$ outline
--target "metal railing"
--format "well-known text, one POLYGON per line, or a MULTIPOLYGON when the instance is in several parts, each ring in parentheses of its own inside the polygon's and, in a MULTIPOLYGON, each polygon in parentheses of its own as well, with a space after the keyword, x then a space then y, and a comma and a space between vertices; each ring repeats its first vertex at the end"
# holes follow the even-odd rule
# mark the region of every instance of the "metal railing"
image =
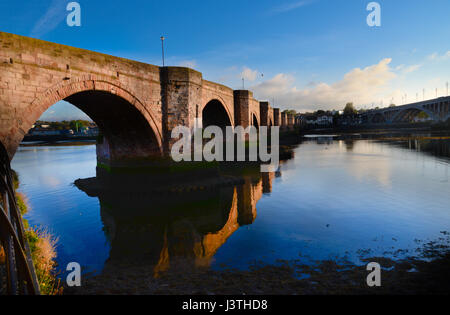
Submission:
POLYGON ((23 294, 36 295, 40 293, 38 282, 31 256, 30 250, 26 239, 21 215, 17 205, 11 167, 8 154, 4 147, 0 142, 0 239, 5 255, 6 279, 7 294, 14 295, 23 294))

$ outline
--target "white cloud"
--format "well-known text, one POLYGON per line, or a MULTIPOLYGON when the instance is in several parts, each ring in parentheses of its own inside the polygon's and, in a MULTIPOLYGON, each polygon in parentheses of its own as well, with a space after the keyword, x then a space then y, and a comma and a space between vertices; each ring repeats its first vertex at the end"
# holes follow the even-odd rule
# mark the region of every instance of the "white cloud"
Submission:
POLYGON ((58 0, 53 0, 50 5, 45 14, 37 21, 32 30, 30 34, 31 37, 39 37, 51 31, 57 27, 66 17, 66 2, 58 0))
POLYGON ((296 2, 288 3, 281 6, 275 8, 271 10, 271 13, 274 14, 283 13, 297 9, 306 5, 310 4, 313 1, 298 1, 296 2))
POLYGON ((449 60, 450 58, 450 51, 448 51, 442 55, 440 55, 437 53, 436 52, 427 57, 429 58, 427 59, 434 61, 442 61, 449 60))
POLYGON ((251 68, 245 67, 244 67, 242 72, 241 72, 240 76, 247 81, 255 81, 257 77, 258 73, 258 71, 250 69, 251 68))
POLYGON ((258 84, 251 88, 254 92, 256 97, 260 99, 269 99, 276 98, 278 103, 284 108, 289 108, 296 109, 300 111, 322 109, 337 109, 343 107, 346 102, 353 102, 356 104, 369 104, 375 99, 379 99, 379 95, 384 92, 389 82, 397 76, 390 66, 391 58, 385 58, 378 63, 362 69, 356 68, 345 74, 343 78, 335 83, 329 84, 323 82, 317 83, 312 86, 306 88, 300 89, 294 86, 295 79, 291 76, 286 74, 278 74, 270 80, 258 84))
POLYGON ((402 64, 402 65, 397 66, 395 69, 396 70, 402 73, 402 74, 406 74, 414 72, 418 70, 423 66, 419 64, 407 66, 402 64))

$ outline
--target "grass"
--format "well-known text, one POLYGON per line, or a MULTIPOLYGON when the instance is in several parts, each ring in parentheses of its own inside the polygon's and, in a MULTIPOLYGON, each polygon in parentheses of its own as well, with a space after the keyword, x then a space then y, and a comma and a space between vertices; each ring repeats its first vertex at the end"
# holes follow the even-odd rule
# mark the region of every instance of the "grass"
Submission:
POLYGON ((5 262, 5 253, 3 248, 0 244, 0 264, 4 264, 5 262))
MULTIPOLYGON (((41 294, 46 295, 57 295, 62 294, 62 287, 55 271, 56 264, 55 260, 57 255, 56 248, 58 239, 53 236, 46 229, 31 227, 26 219, 23 219, 23 223, 25 231, 25 235, 30 248, 31 254, 41 291, 41 294)), ((25 195, 16 191, 16 201, 20 212, 23 217, 30 209, 25 195)), ((13 175, 14 189, 17 190, 19 186, 19 177, 17 173, 13 171, 13 175)), ((1 252, 0 252, 0 263, 2 259, 1 252)))
POLYGON ((57 255, 56 250, 58 239, 51 235, 48 231, 44 229, 28 228, 26 232, 26 236, 29 243, 32 258, 35 268, 40 287, 41 294, 46 295, 58 295, 62 293, 62 288, 59 280, 56 276, 55 269, 56 265, 55 260, 57 255))

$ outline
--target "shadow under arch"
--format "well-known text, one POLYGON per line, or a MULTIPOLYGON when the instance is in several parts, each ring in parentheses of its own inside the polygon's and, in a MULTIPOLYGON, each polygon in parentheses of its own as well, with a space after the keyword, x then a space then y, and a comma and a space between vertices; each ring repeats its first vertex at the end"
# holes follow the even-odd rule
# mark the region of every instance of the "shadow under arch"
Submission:
MULTIPOLYGON (((110 82, 103 81, 87 80, 89 81, 73 82, 56 86, 46 91, 33 101, 28 110, 31 114, 27 118, 28 130, 35 121, 49 108, 60 100, 64 100, 78 108, 91 118, 99 127, 104 139, 97 144, 97 157, 100 162, 106 162, 162 156, 162 137, 153 114, 134 96, 123 88, 110 82)), ((22 136, 18 141, 17 145, 22 140, 22 136)))
POLYGON ((202 111, 202 125, 204 129, 210 126, 217 126, 223 129, 228 126, 232 126, 232 122, 228 112, 223 104, 218 99, 213 99, 207 103, 204 107, 202 111))

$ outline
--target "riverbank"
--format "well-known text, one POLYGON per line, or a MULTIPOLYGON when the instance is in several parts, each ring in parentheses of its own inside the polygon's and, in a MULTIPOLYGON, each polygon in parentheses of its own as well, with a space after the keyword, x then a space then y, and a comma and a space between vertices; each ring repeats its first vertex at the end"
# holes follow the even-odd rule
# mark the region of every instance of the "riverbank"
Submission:
POLYGON ((110 270, 107 274, 84 279, 81 288, 65 288, 65 294, 145 294, 168 295, 313 295, 373 295, 448 294, 450 290, 450 233, 441 231, 442 237, 435 241, 425 242, 413 255, 399 259, 394 258, 403 255, 406 250, 398 250, 392 254, 391 258, 381 257, 360 256, 363 265, 357 265, 347 261, 345 257, 332 260, 318 261, 312 264, 302 264, 303 258, 295 261, 280 261, 274 265, 256 263, 247 270, 226 269, 217 271, 206 268, 188 268, 181 263, 172 262, 170 272, 163 272, 158 278, 153 278, 153 270, 147 266, 118 265, 116 270, 110 270), (378 262, 381 266, 381 287, 369 287, 365 281, 370 272, 365 269, 368 262, 378 262))
MULTIPOLYGON (((25 231, 25 236, 29 244, 32 258, 40 287, 41 294, 46 295, 56 295, 62 293, 62 288, 55 272, 56 264, 56 247, 57 239, 46 230, 42 228, 31 227, 26 219, 22 219, 25 231)), ((17 192, 19 185, 19 177, 17 173, 13 171, 14 188, 16 191, 16 199, 19 210, 22 217, 30 210, 26 197, 24 194, 17 192)), ((2 278, 2 288, 0 288, 0 294, 6 294, 6 282, 5 257, 3 250, 0 247, 0 275, 2 278)))
POLYGON ((88 140, 82 141, 74 140, 72 141, 65 141, 49 142, 45 141, 29 142, 23 142, 19 145, 22 147, 26 147, 45 146, 78 146, 91 145, 95 145, 97 141, 93 140, 88 140))
POLYGON ((60 135, 38 136, 34 136, 26 135, 23 140, 23 142, 34 142, 38 141, 43 142, 50 142, 67 141, 71 142, 80 141, 97 141, 98 136, 68 136, 60 135))
POLYGON ((335 133, 344 134, 365 134, 369 135, 388 134, 412 134, 417 133, 450 134, 450 123, 445 124, 435 125, 417 125, 413 126, 409 125, 398 126, 394 125, 370 126, 363 127, 359 126, 341 127, 325 128, 305 129, 301 129, 300 133, 305 135, 312 134, 331 134, 335 133))

